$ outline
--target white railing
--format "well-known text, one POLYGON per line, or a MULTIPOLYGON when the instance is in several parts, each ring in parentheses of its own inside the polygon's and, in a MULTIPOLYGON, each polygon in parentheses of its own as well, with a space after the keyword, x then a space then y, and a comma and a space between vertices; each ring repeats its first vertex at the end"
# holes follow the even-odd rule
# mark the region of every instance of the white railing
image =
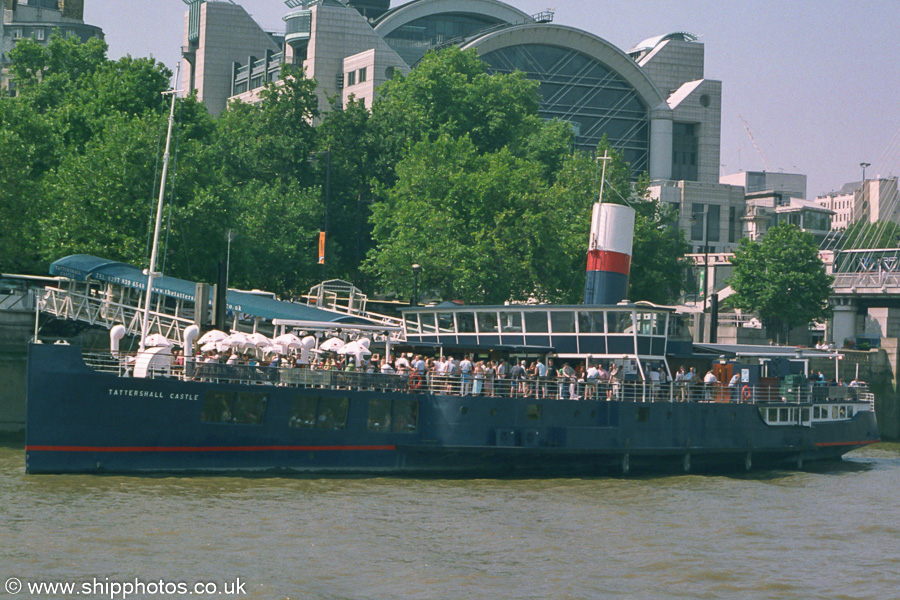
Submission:
MULTIPOLYGON (((776 386, 750 386, 730 387, 724 384, 713 385, 622 381, 589 381, 564 377, 514 380, 507 378, 481 378, 474 375, 402 374, 391 374, 333 370, 303 366, 271 367, 264 364, 227 364, 216 362, 193 362, 189 357, 183 365, 174 364, 162 367, 151 367, 148 378, 162 377, 193 381, 286 386, 290 387, 411 393, 426 393, 439 395, 558 400, 596 400, 644 402, 709 402, 734 403, 861 401, 874 406, 874 397, 866 387, 845 388, 845 398, 829 398, 828 386, 805 385, 788 389, 776 386)), ((133 375, 134 354, 114 357, 109 353, 85 353, 85 363, 94 370, 126 377, 133 375)))
MULTIPOLYGON (((109 329, 118 324, 125 326, 127 335, 141 335, 142 308, 116 302, 100 296, 95 296, 85 293, 54 288, 46 288, 42 297, 38 299, 39 309, 60 319, 75 320, 109 329)), ((193 324, 193 320, 151 310, 149 314, 148 331, 157 332, 176 343, 183 344, 183 330, 193 324)))

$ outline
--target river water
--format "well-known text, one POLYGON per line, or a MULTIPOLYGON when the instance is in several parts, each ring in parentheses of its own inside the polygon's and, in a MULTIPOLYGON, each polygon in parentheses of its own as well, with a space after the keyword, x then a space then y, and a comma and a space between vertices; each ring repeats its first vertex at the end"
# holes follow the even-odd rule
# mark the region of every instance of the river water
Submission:
POLYGON ((900 597, 900 444, 882 444, 854 452, 841 463, 801 471, 771 471, 729 476, 695 475, 582 479, 474 480, 374 478, 342 479, 215 477, 25 476, 22 446, 13 444, 0 446, 0 583, 13 576, 25 586, 16 596, 0 590, 0 598, 69 598, 77 595, 28 593, 36 582, 66 582, 93 586, 77 598, 107 598, 402 599, 513 598, 517 599, 650 598, 719 599, 878 599, 900 597), (213 584, 218 594, 157 593, 153 585, 126 594, 125 583, 185 584, 213 584))

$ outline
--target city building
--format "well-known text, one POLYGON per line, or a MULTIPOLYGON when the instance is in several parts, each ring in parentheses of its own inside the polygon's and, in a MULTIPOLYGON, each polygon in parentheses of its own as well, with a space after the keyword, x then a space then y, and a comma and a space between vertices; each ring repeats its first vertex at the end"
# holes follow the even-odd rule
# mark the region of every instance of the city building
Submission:
POLYGON ((862 182, 847 183, 838 191, 831 192, 815 199, 817 204, 834 212, 831 222, 831 230, 836 231, 843 230, 856 221, 865 221, 872 223, 879 221, 889 221, 900 224, 900 195, 898 195, 898 177, 866 179, 862 182))
POLYGON ((745 237, 756 240, 765 235, 768 229, 782 223, 789 223, 813 235, 817 244, 821 247, 828 236, 834 211, 814 202, 791 196, 784 192, 767 190, 746 194, 745 237))
POLYGON ((278 79, 282 62, 302 67, 306 77, 316 78, 321 99, 338 98, 345 104, 353 97, 371 106, 379 85, 397 73, 407 73, 428 51, 452 44, 476 51, 494 73, 521 71, 540 84, 541 116, 571 123, 578 148, 592 151, 605 134, 631 165, 635 175, 646 172, 656 181, 682 180, 718 185, 721 106, 721 82, 704 78, 704 47, 695 36, 682 32, 649 38, 626 52, 590 32, 554 24, 552 10, 532 16, 498 0, 416 0, 390 9, 390 0, 286 0, 285 34, 273 35, 262 30, 238 4, 200 0, 185 0, 188 4, 183 52, 189 66, 184 72, 183 88, 195 91, 213 114, 219 114, 233 98, 251 102, 264 83, 278 79))
POLYGON ((807 175, 779 172, 755 171, 744 171, 737 173, 723 176, 719 178, 720 183, 739 186, 744 188, 746 194, 769 191, 778 193, 787 197, 806 199, 807 175))
POLYGON ((83 17, 84 7, 84 0, 0 0, 2 4, 2 19, 0 19, 0 82, 0 90, 14 91, 14 82, 9 80, 8 68, 10 63, 9 53, 20 39, 30 38, 44 44, 48 43, 54 31, 59 31, 62 36, 75 37, 84 42, 94 36, 103 39, 104 35, 101 28, 84 23, 83 17))

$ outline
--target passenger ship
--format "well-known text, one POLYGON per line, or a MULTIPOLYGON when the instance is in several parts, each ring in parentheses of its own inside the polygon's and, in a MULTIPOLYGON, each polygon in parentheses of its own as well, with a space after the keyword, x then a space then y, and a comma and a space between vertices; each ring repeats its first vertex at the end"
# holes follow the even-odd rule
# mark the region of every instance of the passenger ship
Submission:
MULTIPOLYGON (((111 325, 109 352, 83 355, 78 345, 37 342, 37 332, 28 352, 26 436, 27 473, 147 473, 282 472, 328 474, 403 474, 505 476, 562 476, 643 470, 682 471, 703 468, 748 469, 758 466, 801 466, 805 461, 837 459, 850 450, 879 441, 872 397, 853 389, 764 386, 764 366, 755 361, 725 363, 726 374, 740 373, 741 395, 726 387, 675 387, 650 377, 661 369, 673 381, 666 357, 676 349, 669 336, 675 322, 671 308, 625 302, 631 257, 634 210, 598 202, 593 210, 584 305, 475 307, 451 305, 407 308, 400 326, 227 290, 215 304, 268 319, 281 330, 347 337, 381 336, 386 357, 399 348, 417 352, 473 354, 477 357, 591 362, 620 365, 622 376, 608 383, 586 384, 565 380, 522 383, 498 378, 476 396, 463 378, 230 365, 195 361, 192 355, 200 331, 193 323, 210 303, 200 286, 154 274, 165 185, 161 186, 150 269, 145 274, 133 267, 82 255, 56 262, 50 273, 62 276, 59 286, 48 288, 37 306, 46 313, 111 325), (185 348, 185 364, 178 366, 168 348, 145 346, 153 330, 173 337, 185 348), (118 343, 128 328, 141 334, 140 352, 131 357, 119 352, 118 343), (141 312, 127 301, 145 293, 141 312)), ((163 170, 164 183, 175 103, 173 95, 163 170)))
MULTIPOLYGON (((304 306, 301 321, 270 307, 278 330, 346 336, 382 336, 386 355, 398 350, 480 358, 537 359, 621 366, 621 377, 611 382, 535 381, 523 383, 502 379, 481 382, 479 396, 458 376, 414 376, 188 362, 176 367, 167 348, 148 348, 129 358, 113 352, 83 355, 78 345, 32 344, 29 348, 26 465, 28 473, 283 472, 326 474, 388 474, 478 476, 569 476, 637 471, 674 472, 708 469, 742 470, 757 467, 798 467, 809 461, 837 459, 850 450, 879 441, 872 396, 863 388, 774 384, 765 371, 777 360, 797 366, 803 360, 794 348, 768 348, 769 359, 715 361, 722 382, 739 373, 740 387, 664 385, 649 375, 661 369, 672 382, 667 355, 690 353, 690 343, 673 340, 677 320, 671 308, 619 301, 615 294, 602 304, 569 306, 532 305, 462 306, 450 303, 405 309, 399 327, 304 306)), ((109 315, 119 315, 114 298, 128 296, 125 290, 111 291, 112 281, 140 287, 140 271, 70 256, 54 269, 68 278, 58 289, 48 289, 42 305, 72 306, 78 286, 109 315)), ((593 264, 601 267, 589 280, 605 282, 598 295, 623 284, 621 273, 600 271, 605 265, 629 262, 597 255, 593 264)), ((167 277, 153 286, 179 308, 189 286, 167 277)), ((619 231, 625 207, 604 205, 600 212, 611 231, 619 231)), ((238 299, 229 291, 228 304, 249 312, 278 301, 238 299)), ((184 330, 184 348, 193 349, 197 328, 184 330)), ((621 253, 630 256, 630 242, 621 253)))

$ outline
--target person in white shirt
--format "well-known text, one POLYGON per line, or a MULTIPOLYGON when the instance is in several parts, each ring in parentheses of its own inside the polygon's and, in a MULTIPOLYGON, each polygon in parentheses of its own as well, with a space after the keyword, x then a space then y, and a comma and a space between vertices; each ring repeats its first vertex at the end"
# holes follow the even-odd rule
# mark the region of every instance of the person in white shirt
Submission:
POLYGON ((596 365, 590 364, 586 372, 585 389, 585 395, 586 399, 594 399, 596 395, 596 388, 600 372, 596 365))
POLYGON ((536 398, 547 398, 547 385, 546 381, 547 375, 547 367, 540 358, 539 358, 536 364, 537 379, 536 384, 536 398))
POLYGON ((459 364, 460 378, 460 393, 463 397, 469 394, 471 387, 471 374, 473 367, 473 365, 467 354, 459 364))
POLYGON ((402 375, 409 375, 410 365, 405 353, 401 353, 399 357, 395 362, 395 367, 398 373, 402 375))
POLYGON ((705 385, 705 390, 704 397, 708 402, 711 398, 713 391, 713 386, 719 383, 717 378, 711 369, 710 369, 704 377, 703 382, 705 385))

